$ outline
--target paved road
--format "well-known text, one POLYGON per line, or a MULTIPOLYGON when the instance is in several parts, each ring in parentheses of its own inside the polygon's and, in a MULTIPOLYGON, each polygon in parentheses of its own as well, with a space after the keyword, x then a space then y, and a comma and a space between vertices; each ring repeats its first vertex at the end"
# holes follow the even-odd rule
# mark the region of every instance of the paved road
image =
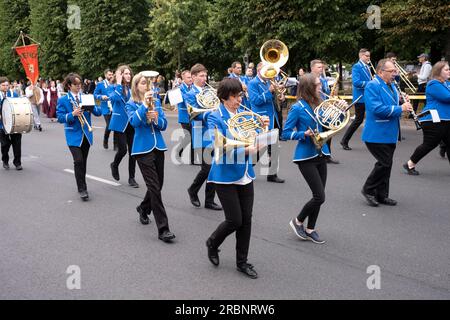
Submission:
MULTIPOLYGON (((116 186, 93 180, 87 181, 92 201, 83 204, 78 198, 73 175, 63 170, 73 169, 71 156, 65 144, 62 125, 44 120, 44 131, 23 135, 23 172, 0 170, 0 299, 381 299, 450 299, 449 249, 450 235, 450 177, 449 162, 438 157, 437 150, 428 155, 418 167, 421 175, 417 177, 408 176, 401 171, 401 166, 421 139, 421 133, 415 131, 411 124, 403 123, 406 139, 397 147, 391 181, 391 197, 399 201, 398 206, 373 208, 366 205, 359 191, 374 162, 359 138, 359 131, 351 143, 353 151, 344 151, 334 142, 334 155, 342 164, 329 166, 326 203, 322 207, 318 222, 318 230, 327 243, 322 245, 299 241, 287 225, 310 197, 310 192, 298 170, 291 161, 294 142, 282 142, 280 177, 285 178, 287 183, 281 185, 269 183, 259 174, 255 183, 255 204, 249 262, 255 265, 260 277, 257 281, 248 279, 235 270, 234 237, 228 238, 222 247, 220 268, 213 268, 206 256, 205 240, 223 218, 223 213, 193 208, 188 201, 186 189, 199 169, 195 166, 173 164, 170 155, 176 142, 170 142, 170 132, 178 127, 175 117, 169 115, 169 129, 165 136, 170 149, 166 154, 166 174, 163 196, 171 227, 177 238, 174 244, 168 245, 158 240, 154 222, 147 226, 139 224, 135 210, 144 193, 144 184, 140 172, 137 179, 142 188, 132 189, 127 186, 126 161, 121 165, 122 185, 116 186), (68 290, 66 283, 70 275, 65 271, 74 264, 81 270, 81 290, 68 290), (381 289, 369 290, 366 284, 368 277, 367 268, 374 265, 380 268, 381 289)), ((111 181, 109 166, 114 154, 112 150, 104 150, 101 145, 103 129, 95 129, 95 145, 91 150, 88 162, 88 174, 111 181)), ((94 127, 104 127, 103 119, 94 120, 94 127)))

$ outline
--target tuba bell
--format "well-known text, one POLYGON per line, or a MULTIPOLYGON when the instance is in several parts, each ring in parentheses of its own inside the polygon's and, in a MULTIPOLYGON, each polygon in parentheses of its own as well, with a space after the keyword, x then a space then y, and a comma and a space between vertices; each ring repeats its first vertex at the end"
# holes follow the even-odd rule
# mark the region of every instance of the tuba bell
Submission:
POLYGON ((259 73, 265 78, 270 79, 271 84, 275 87, 278 99, 279 97, 286 92, 286 83, 288 79, 288 75, 280 69, 287 63, 289 56, 289 52, 288 48, 281 40, 272 39, 265 42, 262 46, 260 50, 260 56, 261 60, 264 64, 259 73), (280 74, 283 78, 279 81, 275 81, 275 78, 280 74))

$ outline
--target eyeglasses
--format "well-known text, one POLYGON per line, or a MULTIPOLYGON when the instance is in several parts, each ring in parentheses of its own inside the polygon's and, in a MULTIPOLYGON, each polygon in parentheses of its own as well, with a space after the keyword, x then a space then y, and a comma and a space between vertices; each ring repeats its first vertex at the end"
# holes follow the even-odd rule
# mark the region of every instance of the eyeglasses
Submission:
POLYGON ((396 71, 396 69, 386 70, 387 69, 383 69, 381 70, 388 73, 392 73, 396 71))
POLYGON ((238 97, 243 98, 244 97, 244 93, 243 92, 239 93, 235 95, 229 95, 235 98, 240 98, 238 97))

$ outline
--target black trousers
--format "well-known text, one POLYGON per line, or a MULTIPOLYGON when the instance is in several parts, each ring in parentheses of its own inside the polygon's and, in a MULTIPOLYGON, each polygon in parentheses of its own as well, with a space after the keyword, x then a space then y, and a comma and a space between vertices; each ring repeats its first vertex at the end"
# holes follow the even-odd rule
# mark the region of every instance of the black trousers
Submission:
MULTIPOLYGON (((422 83, 424 84, 419 84, 418 87, 417 94, 424 94, 426 90, 426 83, 422 83)), ((419 104, 419 100, 414 100, 413 102, 413 106, 414 112, 418 112, 417 111, 419 104)), ((426 105, 426 100, 424 100, 424 105, 426 105)))
POLYGON ((191 138, 192 134, 192 127, 190 123, 182 123, 180 124, 184 132, 184 136, 180 144, 179 148, 177 152, 181 154, 185 148, 186 146, 190 145, 190 163, 194 165, 194 160, 195 156, 192 142, 191 138))
POLYGON ((160 234, 165 230, 169 230, 168 219, 164 205, 163 205, 161 192, 164 180, 164 158, 165 160, 164 152, 156 149, 155 148, 152 152, 141 155, 137 155, 136 159, 147 187, 147 191, 143 200, 140 206, 148 215, 153 212, 158 230, 160 234))
MULTIPOLYGON (((202 163, 201 168, 190 187, 189 188, 190 193, 194 194, 198 194, 199 191, 203 184, 207 179, 211 168, 212 149, 208 148, 202 148, 202 163), (211 155, 211 157, 208 159, 207 155, 211 155)), ((214 202, 215 192, 215 185, 212 183, 206 183, 205 190, 205 204, 210 204, 214 202)))
POLYGON ((421 123, 423 131, 423 143, 416 148, 414 152, 410 157, 411 161, 417 164, 418 162, 441 143, 441 140, 445 145, 446 151, 448 156, 450 149, 450 121, 442 121, 438 123, 434 123, 430 121, 421 123))
MULTIPOLYGON (((104 143, 106 143, 107 145, 108 142, 111 131, 112 130, 109 130, 110 121, 112 116, 111 114, 107 114, 109 115, 104 115, 104 117, 106 125, 104 136, 104 143)), ((117 144, 117 139, 116 135, 113 134, 113 143, 115 147, 117 144)))
POLYGON ((313 195, 312 199, 305 204, 297 218, 302 224, 307 217, 308 219, 307 229, 314 229, 317 221, 321 205, 325 202, 325 189, 327 177, 327 165, 325 156, 321 156, 308 160, 296 162, 300 171, 311 190, 313 195))
POLYGON ((89 152, 90 146, 89 142, 83 134, 83 141, 81 147, 76 147, 70 146, 69 148, 73 158, 74 162, 74 169, 75 177, 78 189, 78 192, 86 191, 87 189, 86 180, 87 160, 89 152))
POLYGON ((9 150, 12 145, 14 157, 13 164, 17 166, 21 165, 21 146, 22 134, 6 134, 4 130, 0 128, 0 141, 1 145, 2 161, 5 163, 9 163, 9 150))
POLYGON ((341 141, 345 144, 348 144, 353 135, 362 123, 363 123, 365 114, 365 104, 361 103, 357 103, 356 105, 355 103, 355 118, 350 125, 344 134, 344 135, 341 141))
POLYGON ((389 195, 389 183, 391 172, 394 152, 396 148, 396 144, 390 144, 370 143, 366 142, 366 145, 371 154, 374 156, 377 161, 372 171, 366 181, 363 187, 363 191, 368 194, 376 196, 380 200, 387 198, 389 195))
POLYGON ((114 136, 115 136, 118 144, 118 148, 113 162, 116 167, 118 167, 120 163, 127 153, 128 148, 129 159, 128 166, 129 178, 135 178, 136 161, 135 157, 131 155, 134 136, 135 130, 129 123, 124 133, 118 132, 114 132, 114 136))
POLYGON ((210 239, 213 247, 218 248, 231 233, 236 232, 236 260, 237 266, 247 262, 248 253, 251 233, 252 213, 254 198, 254 189, 253 182, 246 185, 224 184, 215 184, 218 196, 223 208, 225 216, 225 221, 220 224, 215 231, 211 234, 210 239))

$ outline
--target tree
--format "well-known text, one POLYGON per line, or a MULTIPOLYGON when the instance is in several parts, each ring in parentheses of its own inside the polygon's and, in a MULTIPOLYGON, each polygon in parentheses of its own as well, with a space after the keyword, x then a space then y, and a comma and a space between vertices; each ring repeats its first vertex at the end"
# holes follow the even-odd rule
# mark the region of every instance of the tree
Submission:
POLYGON ((148 1, 94 0, 78 0, 74 3, 80 6, 81 14, 81 30, 71 30, 71 37, 74 43, 74 64, 84 76, 92 78, 97 77, 102 74, 104 69, 108 67, 113 68, 120 64, 128 64, 134 69, 140 69, 151 66, 146 56, 149 45, 149 37, 145 30, 149 21, 149 10, 150 6, 148 1))
POLYGON ((381 37, 378 42, 379 45, 388 47, 399 52, 403 51, 402 58, 416 60, 416 56, 424 50, 429 52, 433 61, 440 60, 442 56, 450 60, 450 5, 448 1, 444 0, 387 0, 382 6, 383 13, 382 18, 383 25, 381 31, 381 37))
POLYGON ((165 69, 186 68, 197 62, 197 57, 201 57, 209 48, 205 44, 205 40, 208 35, 209 25, 209 21, 208 17, 210 10, 211 3, 206 0, 155 0, 154 5, 150 13, 150 21, 148 29, 150 40, 150 57, 152 61, 157 58, 159 53, 164 53, 164 59, 159 63, 162 63, 161 67, 165 69))
POLYGON ((33 38, 40 43, 39 62, 42 78, 61 78, 73 70, 71 63, 74 48, 69 38, 69 34, 67 26, 67 1, 61 0, 29 0, 31 12, 31 22, 30 33, 33 38))
POLYGON ((30 9, 28 4, 28 0, 2 0, 0 3, 0 21, 3 21, 0 25, 0 43, 2 44, 0 48, 0 74, 5 75, 12 79, 25 78, 24 72, 18 56, 11 49, 18 37, 21 31, 28 34, 30 21, 29 20, 30 9))
POLYGON ((307 65, 309 61, 315 58, 321 58, 331 62, 354 58, 359 46, 365 26, 364 14, 367 6, 363 0, 348 0, 322 1, 292 0, 283 1, 251 0, 243 2, 235 0, 216 0, 215 20, 222 30, 226 30, 224 37, 224 42, 233 42, 236 46, 237 51, 249 51, 253 61, 259 61, 259 49, 266 40, 273 38, 283 41, 288 47, 290 51, 290 58, 286 66, 289 71, 297 70, 300 65, 307 65))

